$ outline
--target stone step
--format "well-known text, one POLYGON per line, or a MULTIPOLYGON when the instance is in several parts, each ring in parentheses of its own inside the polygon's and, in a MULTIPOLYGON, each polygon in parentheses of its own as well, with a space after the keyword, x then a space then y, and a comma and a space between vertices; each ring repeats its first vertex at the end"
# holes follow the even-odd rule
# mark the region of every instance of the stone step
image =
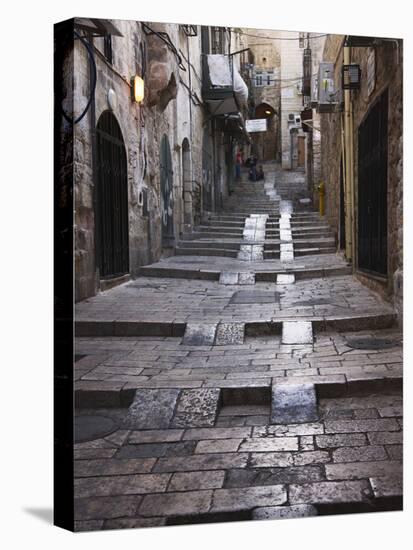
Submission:
POLYGON ((311 255, 324 254, 332 254, 336 252, 336 248, 334 247, 328 247, 324 248, 311 248, 295 249, 294 253, 296 257, 297 256, 311 255))
POLYGON ((223 241, 222 239, 216 240, 210 240, 204 239, 200 241, 198 240, 179 241, 178 246, 180 248, 192 249, 201 247, 204 248, 216 248, 218 247, 222 249, 233 250, 239 250, 240 244, 244 244, 242 240, 237 240, 233 242, 229 241, 223 241))
POLYGON ((203 256, 207 256, 228 257, 237 258, 239 250, 231 250, 219 248, 208 248, 199 246, 199 248, 192 248, 194 249, 186 248, 182 248, 178 247, 175 249, 175 253, 177 256, 188 255, 203 256))

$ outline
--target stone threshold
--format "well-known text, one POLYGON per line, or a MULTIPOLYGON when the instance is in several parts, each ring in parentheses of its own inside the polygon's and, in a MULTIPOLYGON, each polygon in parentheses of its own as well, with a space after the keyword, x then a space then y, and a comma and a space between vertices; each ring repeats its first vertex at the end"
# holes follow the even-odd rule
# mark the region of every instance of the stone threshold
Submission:
MULTIPOLYGON (((295 275, 295 280, 343 276, 352 274, 352 270, 351 266, 345 266, 341 267, 306 269, 295 269, 293 268, 270 271, 263 271, 255 270, 255 282, 276 282, 277 275, 295 275)), ((222 271, 241 271, 238 268, 215 271, 211 270, 159 267, 152 267, 148 266, 139 268, 139 275, 147 277, 170 278, 204 280, 219 281, 222 271)))
MULTIPOLYGON (((322 317, 274 319, 245 322, 245 336, 264 336, 274 334, 281 334, 283 322, 299 321, 300 322, 312 322, 312 328, 315 333, 333 330, 339 332, 348 331, 391 328, 396 326, 397 318, 396 313, 380 313, 376 314, 356 315, 338 317, 322 317)), ((75 337, 114 337, 160 336, 179 337, 184 336, 187 326, 191 325, 191 321, 185 322, 136 321, 132 320, 126 321, 118 320, 98 321, 89 320, 75 322, 75 337)), ((213 319, 204 325, 232 325, 218 319, 214 323, 213 319)), ((201 326, 203 323, 195 323, 201 326)))

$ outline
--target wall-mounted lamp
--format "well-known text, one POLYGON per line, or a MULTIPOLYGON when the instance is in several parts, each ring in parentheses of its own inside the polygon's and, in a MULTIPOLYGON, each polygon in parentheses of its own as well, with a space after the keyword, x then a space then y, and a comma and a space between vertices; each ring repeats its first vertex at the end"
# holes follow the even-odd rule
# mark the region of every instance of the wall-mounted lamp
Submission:
POLYGON ((138 103, 142 102, 144 98, 144 81, 141 77, 136 75, 137 76, 132 77, 131 82, 132 90, 131 88, 132 96, 132 100, 138 103))

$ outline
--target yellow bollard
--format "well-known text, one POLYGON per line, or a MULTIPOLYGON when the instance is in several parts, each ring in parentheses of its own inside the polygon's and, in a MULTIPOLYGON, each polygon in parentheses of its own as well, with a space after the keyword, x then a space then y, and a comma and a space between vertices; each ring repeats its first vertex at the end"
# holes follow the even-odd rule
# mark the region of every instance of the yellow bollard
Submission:
POLYGON ((320 182, 320 185, 318 186, 319 196, 319 212, 320 216, 324 216, 325 208, 325 186, 324 182, 320 182))

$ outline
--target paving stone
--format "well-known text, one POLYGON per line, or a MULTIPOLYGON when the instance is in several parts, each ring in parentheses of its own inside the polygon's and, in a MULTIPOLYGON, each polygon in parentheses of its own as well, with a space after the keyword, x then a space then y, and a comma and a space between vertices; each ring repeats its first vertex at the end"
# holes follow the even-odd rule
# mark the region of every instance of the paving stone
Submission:
POLYGON ((295 275, 293 274, 277 274, 277 278, 276 283, 278 285, 285 285, 294 284, 295 282, 295 275))
POLYGON ((220 394, 220 390, 211 388, 203 388, 201 389, 195 389, 183 390, 180 395, 174 416, 170 426, 175 428, 206 427, 213 426, 217 417, 220 394))
POLYGON ((215 344, 217 346, 221 346, 237 344, 244 344, 244 335, 245 327, 244 323, 220 323, 217 328, 215 344))
POLYGON ((279 303, 279 293, 275 291, 269 291, 247 290, 241 290, 234 293, 230 300, 230 304, 274 304, 279 303))
POLYGON ((324 480, 325 476, 321 466, 309 466, 305 468, 301 467, 288 467, 266 468, 265 467, 242 469, 232 469, 227 471, 224 486, 226 488, 263 486, 280 484, 301 483, 324 480))
POLYGON ((263 453, 260 452, 256 453, 251 453, 249 463, 249 467, 254 468, 261 468, 282 467, 293 466, 293 456, 291 452, 269 452, 263 453))
POLYGON ((356 447, 343 447, 336 449, 333 453, 333 462, 348 462, 371 461, 385 460, 388 458, 384 447, 380 446, 366 445, 368 446, 356 447))
POLYGON ((379 415, 377 410, 376 409, 372 409, 368 408, 370 409, 365 409, 355 410, 354 413, 354 417, 357 419, 378 418, 379 415))
POLYGON ((136 475, 104 476, 100 477, 78 478, 74 480, 74 489, 76 498, 99 496, 105 496, 152 493, 165 491, 171 474, 138 474, 136 475))
POLYGON ((107 459, 85 460, 75 461, 74 466, 74 477, 103 476, 142 473, 150 472, 155 462, 155 459, 137 459, 121 460, 117 458, 115 459, 107 459))
POLYGON ((186 325, 186 329, 182 341, 182 345, 193 346, 209 346, 214 344, 215 336, 216 332, 217 324, 190 323, 186 325))
POLYGON ((289 437, 287 438, 279 437, 276 438, 257 438, 249 439, 243 442, 240 446, 239 450, 242 452, 246 451, 249 452, 260 452, 283 451, 298 451, 298 437, 289 437))
POLYGON ((151 443, 127 445, 123 446, 116 454, 116 459, 125 458, 152 457, 177 456, 185 456, 193 454, 195 447, 195 442, 187 441, 179 441, 181 442, 159 443, 151 443))
POLYGON ((322 423, 305 423, 301 424, 276 425, 260 426, 253 429, 253 437, 271 437, 300 436, 322 434, 324 433, 324 427, 322 423))
POLYGON ((241 452, 237 453, 225 453, 207 454, 184 457, 159 458, 153 469, 154 472, 174 472, 185 471, 208 470, 218 470, 230 468, 241 468, 247 466, 248 457, 248 453, 241 452))
POLYGON ((112 458, 117 451, 117 448, 109 449, 98 449, 91 448, 89 449, 74 449, 74 460, 93 459, 97 459, 112 458))
POLYGON ((305 505, 282 506, 261 507, 253 510, 252 515, 252 520, 266 520, 285 519, 306 517, 317 516, 318 514, 317 510, 313 505, 305 505))
POLYGON ((385 476, 400 475, 402 468, 400 461, 371 461, 369 462, 359 462, 335 464, 327 464, 325 465, 327 479, 333 480, 344 479, 360 479, 370 477, 380 477, 385 476))
POLYGON ((386 444, 390 445, 395 444, 403 444, 403 432, 399 431, 395 432, 382 432, 372 432, 367 434, 368 439, 371 445, 377 445, 386 444))
POLYGON ((323 435, 316 436, 315 440, 318 447, 323 449, 325 448, 348 447, 367 445, 367 441, 365 433, 353 433, 351 434, 345 434, 323 435))
POLYGON ((199 441, 196 446, 195 453, 215 453, 236 452, 240 445, 243 440, 241 439, 214 439, 216 440, 199 441))
POLYGON ((226 428, 220 428, 216 427, 214 428, 188 429, 184 432, 183 440, 198 440, 221 439, 236 439, 240 438, 243 439, 248 437, 251 435, 252 429, 251 427, 243 428, 244 427, 226 428))
POLYGON ((370 478, 370 482, 375 498, 385 498, 398 497, 403 494, 403 479, 401 475, 397 476, 392 476, 374 477, 370 478))
POLYGON ((123 422, 124 427, 132 429, 145 429, 168 428, 173 415, 180 390, 178 389, 137 389, 134 399, 123 422))
POLYGON ((238 284, 241 285, 254 285, 255 283, 255 273, 251 272, 240 272, 239 275, 238 280, 238 284))
POLYGON ((236 272, 231 272, 223 271, 220 273, 219 284, 226 285, 233 285, 238 284, 239 274, 236 272))
POLYGON ((188 472, 181 472, 173 474, 167 490, 171 492, 178 491, 185 491, 220 488, 223 486, 225 475, 225 471, 216 470, 214 471, 188 472))
POLYGON ((391 460, 402 460, 403 458, 403 446, 401 445, 387 445, 386 448, 388 454, 391 460))
POLYGON ((399 431, 399 426, 395 419, 367 419, 363 420, 325 420, 325 433, 342 433, 363 432, 386 431, 399 431))
POLYGON ((176 516, 189 514, 194 515, 208 512, 210 506, 212 495, 212 490, 206 490, 202 491, 197 491, 169 493, 158 495, 146 495, 141 504, 139 510, 140 515, 145 516, 176 516))
POLYGON ((155 442, 173 442, 181 440, 184 430, 180 429, 171 429, 167 430, 156 430, 134 431, 130 432, 129 439, 129 444, 157 443, 155 442))
POLYGON ((313 344, 313 338, 312 323, 305 321, 284 321, 282 324, 282 344, 313 344))
POLYGON ((130 496, 102 497, 79 498, 74 500, 74 516, 77 521, 81 520, 104 519, 120 517, 128 517, 136 515, 137 510, 143 496, 128 495, 130 496))
POLYGON ((285 503, 287 499, 287 493, 284 485, 274 485, 272 486, 256 487, 252 487, 236 489, 218 489, 214 491, 211 512, 218 512, 246 510, 259 506, 274 505, 281 505, 285 503))
POLYGON ((300 452, 293 455, 294 465, 297 466, 304 466, 312 464, 322 464, 330 462, 331 460, 329 453, 325 451, 321 451, 315 450, 317 451, 300 452))
POLYGON ((371 493, 370 486, 366 480, 360 481, 324 482, 308 483, 300 485, 290 485, 289 490, 289 500, 291 504, 302 503, 317 504, 336 503, 352 503, 365 501, 371 493))
POLYGON ((403 416, 403 407, 404 406, 400 405, 399 406, 395 406, 379 408, 378 410, 380 417, 399 417, 403 416))
POLYGON ((318 420, 317 398, 314 384, 292 384, 276 384, 272 386, 271 423, 274 424, 288 424, 313 422, 318 420))

